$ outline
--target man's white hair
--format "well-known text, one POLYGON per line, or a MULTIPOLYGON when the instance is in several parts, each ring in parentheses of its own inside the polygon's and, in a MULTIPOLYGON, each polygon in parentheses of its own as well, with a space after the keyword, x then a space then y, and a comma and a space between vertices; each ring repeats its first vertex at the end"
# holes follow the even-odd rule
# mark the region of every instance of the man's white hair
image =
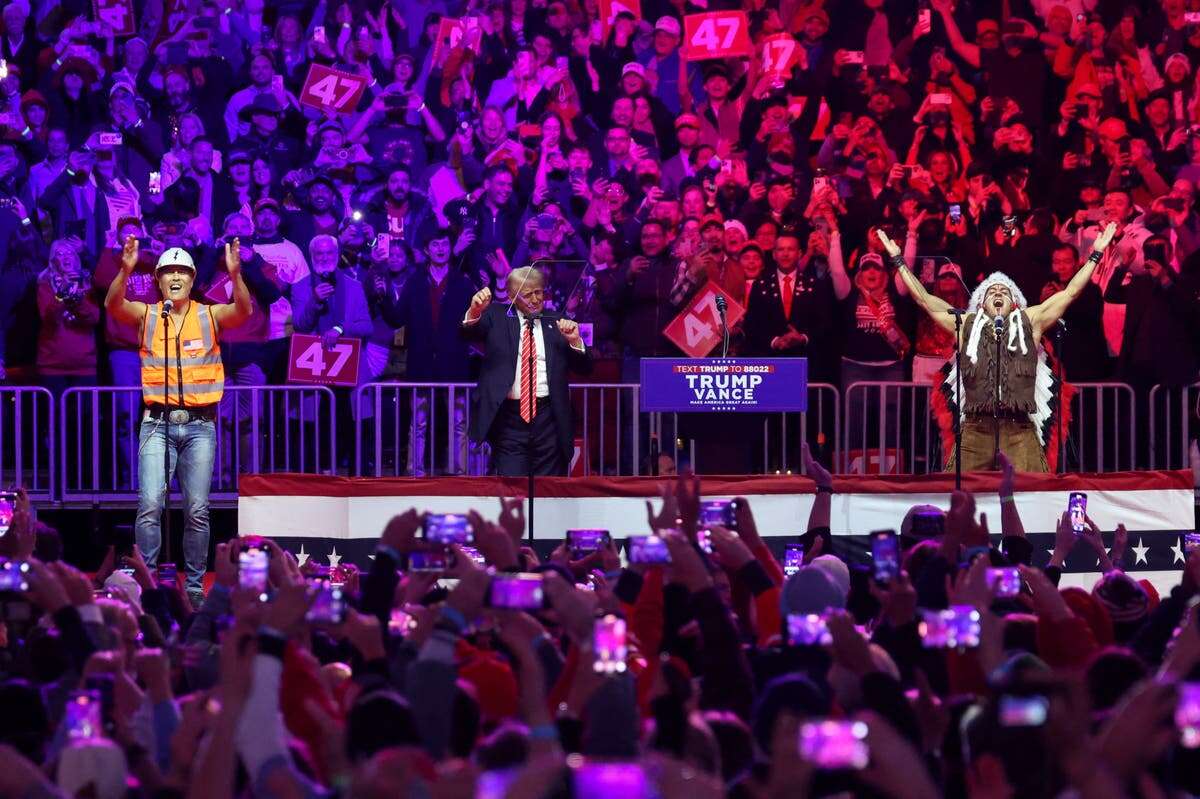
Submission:
POLYGON ((311 239, 309 245, 309 252, 310 260, 313 256, 318 243, 329 242, 340 252, 340 243, 336 236, 328 234, 318 234, 311 239))
POLYGON ((527 266, 514 269, 510 272, 506 282, 510 288, 515 287, 518 289, 524 286, 527 281, 531 280, 535 280, 544 285, 545 281, 545 277, 541 271, 535 267, 531 266, 527 266))

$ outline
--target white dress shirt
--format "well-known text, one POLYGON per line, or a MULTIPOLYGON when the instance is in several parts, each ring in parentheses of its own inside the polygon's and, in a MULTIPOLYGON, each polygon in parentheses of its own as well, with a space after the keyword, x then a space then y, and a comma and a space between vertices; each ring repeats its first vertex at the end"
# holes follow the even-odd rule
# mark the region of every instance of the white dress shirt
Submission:
MULTIPOLYGON (((540 398, 549 396, 545 341, 543 335, 541 320, 536 320, 533 329, 533 337, 537 356, 536 379, 536 397, 540 398)), ((525 328, 527 316, 518 311, 517 315, 520 325, 518 339, 519 347, 514 379, 508 398, 517 400, 521 398, 522 378, 522 365, 526 356, 525 345, 525 328)))

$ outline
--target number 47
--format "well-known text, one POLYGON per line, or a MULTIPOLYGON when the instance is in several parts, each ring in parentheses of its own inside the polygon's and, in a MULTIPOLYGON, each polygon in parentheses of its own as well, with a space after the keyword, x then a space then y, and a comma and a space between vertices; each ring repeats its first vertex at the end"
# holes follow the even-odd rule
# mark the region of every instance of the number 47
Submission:
POLYGON ((343 108, 359 87, 359 83, 355 80, 335 75, 328 75, 309 86, 309 93, 318 98, 322 104, 338 109, 343 108), (339 85, 345 91, 340 95, 336 95, 339 85))
POLYGON ((740 21, 736 17, 716 18, 711 18, 703 20, 696 30, 692 38, 692 44, 710 51, 724 50, 732 47, 740 26, 740 21), (723 38, 718 36, 717 28, 723 28, 723 38))
MULTIPOLYGON (((320 376, 325 373, 325 352, 321 342, 312 342, 296 359, 295 364, 297 368, 305 369, 315 376, 320 376)), ((330 351, 335 354, 335 358, 328 371, 329 377, 333 378, 338 376, 353 352, 353 347, 348 344, 335 344, 330 351)))

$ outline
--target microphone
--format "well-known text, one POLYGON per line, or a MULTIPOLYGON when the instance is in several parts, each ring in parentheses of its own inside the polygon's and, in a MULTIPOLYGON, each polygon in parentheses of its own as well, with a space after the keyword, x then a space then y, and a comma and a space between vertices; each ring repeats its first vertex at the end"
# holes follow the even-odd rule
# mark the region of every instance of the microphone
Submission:
POLYGON ((163 301, 162 314, 165 319, 173 309, 173 300, 167 299, 163 301))
POLYGON ((960 317, 967 315, 969 313, 968 309, 949 307, 951 308, 946 309, 946 312, 952 315, 960 317))
POLYGON ((725 298, 722 294, 717 294, 715 301, 716 308, 722 320, 725 318, 727 307, 727 303, 725 298))
POLYGON ((993 320, 995 332, 996 337, 999 338, 1001 334, 1004 323, 1003 317, 999 315, 996 315, 993 320))

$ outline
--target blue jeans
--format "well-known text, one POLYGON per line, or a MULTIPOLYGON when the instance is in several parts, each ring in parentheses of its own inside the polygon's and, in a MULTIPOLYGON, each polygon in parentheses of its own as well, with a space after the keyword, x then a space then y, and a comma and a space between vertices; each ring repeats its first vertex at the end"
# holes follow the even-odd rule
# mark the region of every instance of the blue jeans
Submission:
POLYGON ((184 523, 183 547, 187 574, 186 589, 190 592, 201 591, 206 570, 210 530, 209 523, 209 494, 213 471, 216 441, 214 421, 194 420, 182 425, 144 417, 141 423, 139 465, 139 505, 136 521, 136 542, 148 566, 152 569, 156 566, 161 544, 160 521, 167 485, 164 479, 164 447, 170 448, 170 474, 177 475, 183 499, 184 523))

